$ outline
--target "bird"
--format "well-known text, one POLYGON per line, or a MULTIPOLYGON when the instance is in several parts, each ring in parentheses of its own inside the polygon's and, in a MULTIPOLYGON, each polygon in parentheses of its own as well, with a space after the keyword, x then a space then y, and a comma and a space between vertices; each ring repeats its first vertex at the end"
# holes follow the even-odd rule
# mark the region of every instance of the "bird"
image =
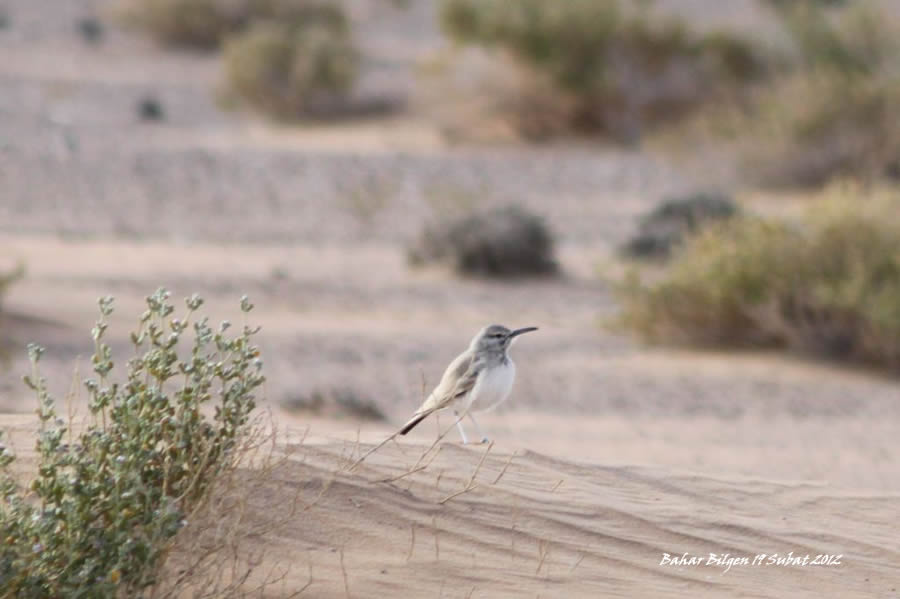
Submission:
POLYGON ((493 324, 482 328, 470 342, 469 347, 452 361, 445 371, 440 381, 407 423, 400 430, 398 434, 405 435, 431 414, 442 409, 453 408, 457 419, 456 424, 464 445, 469 441, 462 426, 460 412, 471 419, 482 442, 489 442, 472 414, 472 410, 485 411, 495 408, 508 398, 515 379, 516 368, 507 351, 518 336, 539 329, 532 326, 511 330, 505 326, 493 324))

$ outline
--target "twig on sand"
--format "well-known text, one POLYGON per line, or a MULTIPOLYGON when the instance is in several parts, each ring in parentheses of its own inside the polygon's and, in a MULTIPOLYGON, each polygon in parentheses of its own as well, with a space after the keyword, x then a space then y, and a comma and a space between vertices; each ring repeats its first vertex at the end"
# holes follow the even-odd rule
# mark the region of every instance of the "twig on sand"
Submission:
MULTIPOLYGON (((445 429, 419 457, 417 461, 413 466, 412 469, 418 468, 424 459, 453 428, 457 424, 469 413, 467 408, 454 420, 453 424, 445 429)), ((389 442, 395 440, 400 434, 399 430, 386 438, 363 455, 349 466, 348 471, 351 472, 357 468, 362 462, 389 442)))
POLYGON ((350 598, 349 586, 348 582, 348 578, 344 562, 344 546, 342 545, 340 549, 340 564, 342 572, 345 594, 348 599, 350 598))
POLYGON ((307 511, 316 505, 330 488, 336 479, 337 475, 337 471, 332 471, 331 478, 326 481, 323 485, 319 492, 313 500, 313 501, 304 506, 301 511, 307 511))
POLYGON ((412 557, 415 545, 415 530, 416 524, 413 522, 411 525, 411 536, 410 547, 408 553, 406 557, 407 564, 412 557))
POLYGON ((506 472, 516 454, 514 451, 509 457, 507 461, 502 469, 498 475, 490 485, 496 485, 504 475, 506 472))
POLYGON ((436 525, 436 514, 432 516, 432 525, 435 544, 435 560, 439 562, 439 556, 440 552, 439 545, 438 533, 438 529, 436 525))
POLYGON ((476 486, 474 481, 494 443, 495 442, 491 441, 481 458, 477 466, 465 487, 463 489, 452 494, 439 501, 440 504, 444 504, 451 499, 470 491, 476 486))
POLYGON ((368 457, 375 452, 380 449, 389 442, 393 440, 398 436, 399 432, 396 432, 391 435, 369 450, 353 463, 348 467, 348 472, 352 472, 354 470, 368 457))
POLYGON ((396 481, 428 468, 440 452, 440 447, 438 451, 434 453, 430 460, 425 464, 419 466, 408 470, 398 475, 377 480, 376 482, 388 483, 396 481))
POLYGON ((296 592, 294 596, 299 596, 304 592, 312 585, 313 581, 313 575, 312 560, 311 555, 308 555, 308 570, 309 568, 308 578, 307 582, 299 589, 296 592))
POLYGON ((535 575, 539 573, 544 563, 549 552, 550 547, 548 542, 544 540, 540 540, 538 548, 539 552, 539 562, 535 571, 535 575))
POLYGON ((398 475, 391 477, 380 479, 374 482, 385 483, 390 483, 404 478, 418 472, 425 470, 429 464, 426 464, 414 469, 406 471, 398 475))
POLYGON ((570 574, 574 572, 574 571, 586 557, 585 553, 581 552, 579 557, 571 567, 569 571, 570 574))

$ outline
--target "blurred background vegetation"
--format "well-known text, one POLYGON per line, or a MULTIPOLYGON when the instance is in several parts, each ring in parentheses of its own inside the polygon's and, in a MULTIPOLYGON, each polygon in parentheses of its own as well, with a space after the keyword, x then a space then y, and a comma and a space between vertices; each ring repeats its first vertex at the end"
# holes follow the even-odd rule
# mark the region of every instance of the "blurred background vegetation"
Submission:
MULTIPOLYGON (((420 57, 424 70, 448 77, 464 49, 476 49, 488 63, 510 75, 501 84, 483 86, 488 99, 476 113, 461 112, 477 125, 487 118, 504 123, 522 143, 573 141, 653 148, 654 139, 673 141, 676 155, 702 148, 732 154, 738 175, 733 190, 697 190, 692 198, 664 198, 658 208, 635 225, 638 231, 622 252, 625 261, 654 261, 634 267, 621 287, 624 326, 653 341, 800 346, 897 367, 897 350, 891 336, 900 329, 900 261, 895 189, 900 176, 900 35, 894 16, 876 1, 758 0, 774 26, 772 35, 762 35, 753 29, 697 23, 651 1, 440 0, 435 16, 454 51, 441 57, 420 57), (790 222, 762 218, 730 193, 754 189, 807 189, 811 194, 809 217, 790 222)), ((76 26, 87 42, 102 43, 107 19, 184 52, 221 52, 222 87, 212 91, 225 107, 245 108, 281 123, 356 116, 354 93, 368 60, 359 43, 351 4, 328 0, 115 0, 100 19, 81 19, 76 26)), ((491 277, 542 275, 558 272, 552 231, 520 205, 484 214, 472 200, 440 223, 422 223, 419 238, 406 249, 411 264, 446 263, 461 274, 491 277)), ((392 190, 365 190, 347 200, 365 227, 391 199, 392 190)), ((139 104, 141 119, 165 120, 165 109, 150 95, 139 104)), ((412 2, 384 2, 386 11, 408 11, 412 2)), ((1 278, 1 292, 15 277, 1 278)), ((16 25, 4 13, 2 27, 16 25)))
MULTIPOLYGON (((727 193, 698 189, 692 197, 668 198, 636 225, 637 235, 623 247, 623 260, 635 262, 619 286, 623 312, 617 324, 653 342, 798 347, 833 356, 899 367, 896 333, 900 331, 900 238, 895 187, 900 176, 900 38, 894 17, 875 1, 758 0, 773 25, 774 35, 762 35, 755 29, 697 23, 652 1, 440 0, 435 16, 454 50, 439 57, 420 57, 424 70, 448 79, 467 48, 477 50, 504 82, 482 88, 488 98, 476 112, 463 112, 477 130, 485 118, 502 123, 523 143, 575 139, 602 144, 653 147, 654 139, 675 140, 675 154, 696 147, 732 153, 738 174, 734 189, 806 189, 812 193, 808 216, 786 223, 783 218, 762 217, 727 193)), ((282 123, 355 115, 351 98, 368 59, 358 43, 351 4, 325 0, 117 0, 114 20, 176 49, 222 53, 223 87, 216 91, 226 107, 244 107, 282 123)), ((552 232, 520 205, 485 213, 470 201, 451 218, 422 225, 419 238, 406 249, 411 264, 446 263, 462 275, 517 277, 558 272, 552 232)), ((375 190, 371 196, 354 193, 351 206, 370 223, 392 193, 375 190)), ((81 25, 85 38, 99 39, 99 23, 81 25)), ((388 11, 408 10, 412 2, 390 2, 388 11)))
MULTIPOLYGON (((593 0, 504 2, 500 0, 441 0, 437 18, 454 45, 480 48, 512 75, 505 84, 491 88, 490 113, 508 124, 522 139, 534 141, 572 135, 628 144, 637 143, 664 129, 681 136, 702 133, 704 143, 720 142, 737 148, 745 179, 761 186, 819 186, 839 176, 896 179, 900 174, 899 120, 897 116, 899 39, 896 23, 874 2, 759 0, 769 12, 779 36, 764 36, 753 30, 700 25, 646 1, 593 0)), ((225 99, 228 104, 243 104, 281 121, 350 113, 346 102, 359 77, 362 57, 345 4, 327 0, 119 0, 116 12, 119 21, 177 48, 223 49, 225 99)), ((394 3, 399 11, 409 3, 394 3)))

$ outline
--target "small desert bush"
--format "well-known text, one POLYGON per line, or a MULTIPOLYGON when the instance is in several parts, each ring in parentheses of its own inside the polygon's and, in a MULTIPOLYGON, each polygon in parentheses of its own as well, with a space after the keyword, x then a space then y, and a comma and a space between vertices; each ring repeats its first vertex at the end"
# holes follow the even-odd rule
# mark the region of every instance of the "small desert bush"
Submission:
MULTIPOLYGON (((564 2, 484 0, 443 0, 441 18, 444 29, 455 41, 500 50, 534 73, 529 86, 514 91, 515 99, 504 104, 514 125, 527 136, 532 130, 536 107, 552 112, 560 126, 576 132, 597 132, 618 137, 629 137, 647 126, 669 122, 724 94, 729 93, 760 76, 763 65, 753 44, 725 32, 697 33, 683 21, 613 0, 568 0, 564 2)), ((539 132, 548 135, 548 123, 542 121, 539 132)))
POLYGON ((146 31, 161 42, 178 46, 202 48, 212 48, 218 46, 225 36, 241 28, 246 25, 248 0, 130 0, 120 8, 122 20, 132 26, 146 31))
POLYGON ((290 396, 279 403, 286 412, 297 413, 307 413, 334 418, 349 418, 362 420, 381 421, 386 419, 385 414, 372 398, 347 387, 337 387, 333 388, 316 389, 307 394, 290 396))
POLYGON ((745 215, 719 224, 690 239, 678 252, 668 268, 654 280, 646 282, 633 271, 619 288, 624 305, 621 323, 651 341, 672 341, 706 345, 783 345, 835 357, 900 368, 900 194, 867 192, 853 186, 831 191, 813 206, 806 222, 794 225, 745 215))
POLYGON ((554 253, 554 238, 541 218, 519 207, 511 206, 480 213, 476 213, 427 228, 408 252, 410 262, 414 265, 436 262, 451 265, 459 274, 494 277, 511 277, 555 274, 559 268, 554 253))
MULTIPOLYGON (((178 317, 166 291, 160 290, 148 298, 138 329, 130 335, 136 354, 126 363, 124 379, 112 381, 114 366, 111 348, 104 341, 113 299, 100 299, 100 317, 92 331, 95 347, 92 359, 94 378, 85 381, 92 421, 79 431, 59 417, 54 402, 38 369, 43 349, 33 345, 28 348, 33 372, 24 381, 37 394, 41 427, 37 438, 38 472, 26 491, 6 469, 14 459, 8 449, 0 449, 0 577, 3 597, 136 597, 155 584, 177 533, 189 524, 186 519, 216 479, 238 461, 241 437, 254 406, 256 389, 264 382, 258 350, 252 341, 256 330, 245 326, 231 337, 227 321, 216 330, 196 314, 203 301, 196 296, 186 299, 186 314, 178 317), (179 344, 190 333, 193 337, 186 351, 179 344)), ((253 307, 244 299, 241 308, 246 313, 253 307)))
POLYGON ((290 119, 312 115, 324 115, 352 89, 359 68, 359 55, 346 30, 332 25, 284 22, 264 21, 252 26, 247 32, 230 38, 225 47, 225 65, 228 90, 237 98, 268 115, 281 119, 290 119))
POLYGON ((773 186, 803 186, 820 185, 835 177, 856 176, 867 178, 896 177, 900 172, 900 123, 896 108, 900 103, 900 27, 886 14, 867 2, 826 11, 811 2, 796 2, 778 11, 794 47, 789 69, 762 92, 738 132, 744 143, 744 167, 756 182, 773 186))
POLYGON ((714 222, 731 218, 738 214, 739 208, 731 198, 723 194, 715 192, 699 192, 665 199, 649 213, 641 218, 638 233, 623 246, 622 250, 625 255, 636 258, 667 258, 675 247, 687 236, 714 222))
POLYGON ((120 9, 122 20, 136 28, 143 29, 158 40, 172 45, 201 48, 214 48, 223 43, 227 36, 245 30, 258 20, 265 20, 297 24, 301 23, 325 25, 338 30, 347 28, 347 18, 340 3, 326 0, 125 0, 120 9))

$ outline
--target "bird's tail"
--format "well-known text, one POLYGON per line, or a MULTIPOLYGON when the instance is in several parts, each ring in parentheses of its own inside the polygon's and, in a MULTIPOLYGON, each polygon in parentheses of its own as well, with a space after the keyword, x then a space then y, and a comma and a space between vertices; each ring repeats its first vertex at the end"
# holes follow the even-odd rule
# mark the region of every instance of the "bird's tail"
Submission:
POLYGON ((400 429, 399 434, 401 435, 405 435, 416 426, 430 414, 430 412, 423 412, 416 415, 404 425, 404 427, 400 429))

